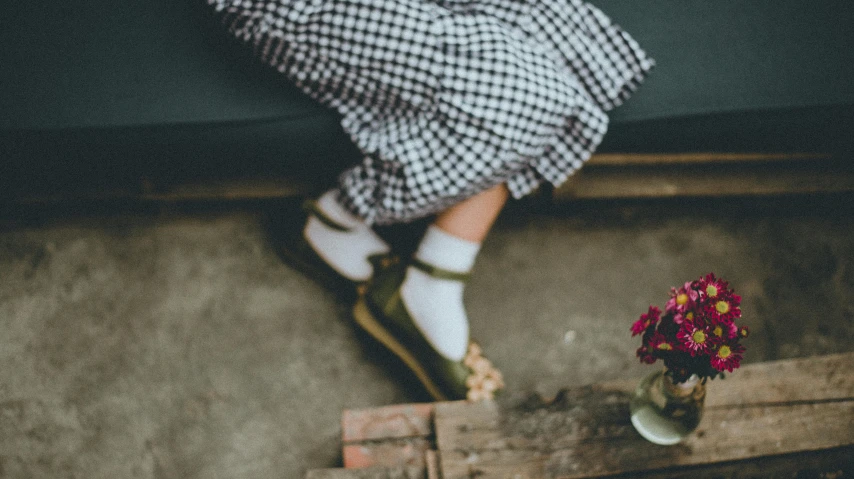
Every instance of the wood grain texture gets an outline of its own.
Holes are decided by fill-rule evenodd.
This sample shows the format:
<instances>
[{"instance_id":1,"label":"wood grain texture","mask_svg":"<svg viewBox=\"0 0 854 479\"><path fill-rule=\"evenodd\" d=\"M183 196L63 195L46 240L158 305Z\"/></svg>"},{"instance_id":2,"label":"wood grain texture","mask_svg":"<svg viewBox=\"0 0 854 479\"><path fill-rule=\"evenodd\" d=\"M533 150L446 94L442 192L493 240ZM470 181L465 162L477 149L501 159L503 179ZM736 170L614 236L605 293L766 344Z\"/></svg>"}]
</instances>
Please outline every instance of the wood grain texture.
<instances>
[{"instance_id":1,"label":"wood grain texture","mask_svg":"<svg viewBox=\"0 0 854 479\"><path fill-rule=\"evenodd\" d=\"M325 476L306 476L312 479L377 478L399 477L458 478L552 478L619 477L669 478L690 476L696 478L803 477L841 477L854 471L854 352L746 365L729 377L709 383L704 417L697 431L678 446L662 447L643 440L630 425L628 403L638 380L611 381L562 391L555 399L547 402L537 397L508 409L493 402L468 403L463 401L386 407L345 412L342 421L345 457L359 449L362 470L324 470Z\"/></svg>"},{"instance_id":2,"label":"wood grain texture","mask_svg":"<svg viewBox=\"0 0 854 479\"><path fill-rule=\"evenodd\" d=\"M568 181L553 191L553 199L558 202L576 199L624 198L648 198L698 196L757 195L826 193L854 191L854 170L848 161L823 153L682 152L678 153L605 153L593 155L586 166L571 176ZM276 199L308 195L317 191L317 184L306 179L279 177L257 177L242 179L209 180L202 182L158 183L142 177L136 188L82 190L57 194L39 192L13 199L16 205L47 205L68 202L132 200L161 203Z\"/></svg>"},{"instance_id":3,"label":"wood grain texture","mask_svg":"<svg viewBox=\"0 0 854 479\"><path fill-rule=\"evenodd\" d=\"M809 152L777 153L740 153L718 152L691 152L689 153L606 153L594 154L589 161L589 165L596 166L654 165L694 164L713 163L746 162L808 161L817 160L828 160L832 158L831 154Z\"/></svg>"},{"instance_id":4,"label":"wood grain texture","mask_svg":"<svg viewBox=\"0 0 854 479\"><path fill-rule=\"evenodd\" d=\"M441 474L440 470L439 459L437 451L433 450L425 451L424 457L426 469L426 479L441 479Z\"/></svg>"},{"instance_id":5,"label":"wood grain texture","mask_svg":"<svg viewBox=\"0 0 854 479\"><path fill-rule=\"evenodd\" d=\"M305 474L305 479L423 479L426 471L422 468L412 467L403 467L391 468L375 467L364 469L347 469L339 468L310 470Z\"/></svg>"},{"instance_id":6,"label":"wood grain texture","mask_svg":"<svg viewBox=\"0 0 854 479\"><path fill-rule=\"evenodd\" d=\"M585 478L686 466L693 466L807 451L827 449L854 444L851 420L854 416L854 403L848 402L740 409L733 411L718 410L707 413L699 429L682 444L670 447L657 446L642 439L627 421L615 420L612 424L586 423L584 417L566 418L572 412L568 409L553 409L551 413L534 418L509 414L502 415L509 424L499 424L500 438L475 430L467 431L448 441L454 443L453 449L441 449L443 477L447 479L476 477L493 478ZM628 418L628 404L620 414Z\"/></svg>"},{"instance_id":7,"label":"wood grain texture","mask_svg":"<svg viewBox=\"0 0 854 479\"><path fill-rule=\"evenodd\" d=\"M648 165L640 164L628 164L624 166L613 166L597 167L591 164L579 170L553 192L553 201L558 202L580 199L596 199L750 196L761 196L789 194L837 193L854 191L854 169L849 165L828 162L812 164L801 162L783 161L760 165L753 163Z\"/></svg>"},{"instance_id":8,"label":"wood grain texture","mask_svg":"<svg viewBox=\"0 0 854 479\"><path fill-rule=\"evenodd\" d=\"M628 403L635 383L616 382L565 391L549 404L532 402L505 410L490 402L472 404L460 402L437 404L435 417L436 433L444 479L476 477L492 478L582 478L710 464L854 446L854 376L850 372L854 366L854 353L833 356L747 365L725 380L709 383L705 415L697 431L679 445L670 447L657 446L642 439L630 425Z\"/></svg>"},{"instance_id":9,"label":"wood grain texture","mask_svg":"<svg viewBox=\"0 0 854 479\"><path fill-rule=\"evenodd\" d=\"M806 478L839 479L854 476L854 446L826 450L764 457L747 460L717 463L690 467L678 467L648 471L639 471L611 476L610 479L680 479L688 477L695 479L756 479L779 478Z\"/></svg>"},{"instance_id":10,"label":"wood grain texture","mask_svg":"<svg viewBox=\"0 0 854 479\"><path fill-rule=\"evenodd\" d=\"M705 402L706 409L750 404L764 404L768 403L837 400L854 398L854 352L783 360L745 365L725 378L711 381L707 385L708 392ZM626 393L632 393L639 380L615 380L598 383L590 386L594 391L622 391Z\"/></svg>"}]
</instances>

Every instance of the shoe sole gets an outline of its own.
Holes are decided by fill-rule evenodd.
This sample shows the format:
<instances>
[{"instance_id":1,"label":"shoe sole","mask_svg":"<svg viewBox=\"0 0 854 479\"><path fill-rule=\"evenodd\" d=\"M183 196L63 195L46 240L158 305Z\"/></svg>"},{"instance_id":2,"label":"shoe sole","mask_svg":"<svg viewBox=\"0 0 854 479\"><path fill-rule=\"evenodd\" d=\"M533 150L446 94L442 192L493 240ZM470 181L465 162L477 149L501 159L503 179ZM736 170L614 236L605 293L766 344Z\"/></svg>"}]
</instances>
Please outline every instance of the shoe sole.
<instances>
[{"instance_id":1,"label":"shoe sole","mask_svg":"<svg viewBox=\"0 0 854 479\"><path fill-rule=\"evenodd\" d=\"M360 297L354 306L353 313L355 321L362 329L388 349L404 363L416 376L431 396L437 401L447 401L448 399L433 381L430 376L414 355L409 352L374 316L364 297Z\"/></svg>"}]
</instances>

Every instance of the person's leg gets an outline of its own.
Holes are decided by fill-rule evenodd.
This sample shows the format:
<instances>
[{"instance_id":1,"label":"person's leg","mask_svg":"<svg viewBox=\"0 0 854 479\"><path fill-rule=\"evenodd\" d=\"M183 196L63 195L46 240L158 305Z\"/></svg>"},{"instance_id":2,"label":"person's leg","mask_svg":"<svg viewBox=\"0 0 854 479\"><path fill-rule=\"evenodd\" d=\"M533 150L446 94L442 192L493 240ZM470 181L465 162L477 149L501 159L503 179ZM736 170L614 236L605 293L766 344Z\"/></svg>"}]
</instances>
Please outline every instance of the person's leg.
<instances>
[{"instance_id":1,"label":"person's leg","mask_svg":"<svg viewBox=\"0 0 854 479\"><path fill-rule=\"evenodd\" d=\"M304 237L312 247L333 269L346 278L356 281L366 281L374 272L367 258L373 255L387 253L389 249L388 245L362 220L348 211L339 203L336 190L330 190L319 197L315 204L320 213L326 217L326 223L315 216L310 216L303 232ZM461 241L478 244L482 242L505 203L508 197L506 186L501 184L456 204L438 215L432 226ZM450 263L444 269L457 270L465 265L454 264L452 259ZM443 264L450 262L439 260Z\"/></svg>"},{"instance_id":2,"label":"person's leg","mask_svg":"<svg viewBox=\"0 0 854 479\"><path fill-rule=\"evenodd\" d=\"M478 243L483 241L506 202L509 195L506 185L502 183L490 189L486 190L451 207L437 216L434 225L452 235L465 240Z\"/></svg>"},{"instance_id":3,"label":"person's leg","mask_svg":"<svg viewBox=\"0 0 854 479\"><path fill-rule=\"evenodd\" d=\"M440 213L433 224L428 228L415 254L415 259L431 266L456 273L468 273L473 265L481 244L507 200L508 192L505 185L501 184L463 201ZM404 282L401 287L401 296L412 318L424 335L439 353L451 360L461 360L466 353L469 341L469 325L463 302L464 282L437 277L415 267L409 267Z\"/></svg>"}]
</instances>

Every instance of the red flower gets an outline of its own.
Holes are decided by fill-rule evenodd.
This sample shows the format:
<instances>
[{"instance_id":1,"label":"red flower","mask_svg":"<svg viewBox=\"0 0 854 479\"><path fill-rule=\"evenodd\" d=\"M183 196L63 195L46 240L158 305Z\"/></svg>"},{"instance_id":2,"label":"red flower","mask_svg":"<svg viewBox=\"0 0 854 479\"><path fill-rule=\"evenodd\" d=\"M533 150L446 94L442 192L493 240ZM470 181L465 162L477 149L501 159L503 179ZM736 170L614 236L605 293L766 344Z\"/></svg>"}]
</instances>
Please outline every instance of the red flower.
<instances>
[{"instance_id":1,"label":"red flower","mask_svg":"<svg viewBox=\"0 0 854 479\"><path fill-rule=\"evenodd\" d=\"M681 344L681 349L690 352L691 356L695 356L709 352L710 340L708 331L693 324L688 323L684 323L682 329L676 334Z\"/></svg>"},{"instance_id":2,"label":"red flower","mask_svg":"<svg viewBox=\"0 0 854 479\"><path fill-rule=\"evenodd\" d=\"M693 286L697 291L701 300L706 301L710 301L716 299L722 294L728 293L728 283L722 279L717 279L714 273L709 273L709 274L697 281Z\"/></svg>"},{"instance_id":3,"label":"red flower","mask_svg":"<svg viewBox=\"0 0 854 479\"><path fill-rule=\"evenodd\" d=\"M694 311L688 311L684 314L677 314L679 313L673 315L673 321L677 324L682 324L685 322L692 322L695 320L696 314Z\"/></svg>"},{"instance_id":4,"label":"red flower","mask_svg":"<svg viewBox=\"0 0 854 479\"><path fill-rule=\"evenodd\" d=\"M661 310L658 307L650 306L648 311L649 312L641 315L639 320L634 323L631 328L632 336L635 336L642 333L655 326L660 319Z\"/></svg>"},{"instance_id":5,"label":"red flower","mask_svg":"<svg viewBox=\"0 0 854 479\"><path fill-rule=\"evenodd\" d=\"M719 342L736 338L739 333L738 329L734 322L725 320L716 322L709 328L712 336L714 338Z\"/></svg>"},{"instance_id":6,"label":"red flower","mask_svg":"<svg viewBox=\"0 0 854 479\"><path fill-rule=\"evenodd\" d=\"M704 304L703 309L704 314L714 322L736 319L741 316L740 304L741 298L739 295L727 291L725 292L719 292L716 298L708 298L708 301Z\"/></svg>"},{"instance_id":7,"label":"red flower","mask_svg":"<svg viewBox=\"0 0 854 479\"><path fill-rule=\"evenodd\" d=\"M661 359L674 382L683 382L695 373L704 380L723 375L723 371L731 372L739 367L745 348L738 343L750 333L748 327L735 325L735 321L741 317L741 297L734 292L726 281L710 273L692 282L685 283L677 288L671 288L664 312L653 306L631 326L633 336L642 335L642 344L636 353L641 362L651 364Z\"/></svg>"},{"instance_id":8,"label":"red flower","mask_svg":"<svg viewBox=\"0 0 854 479\"><path fill-rule=\"evenodd\" d=\"M710 358L712 367L719 371L726 371L730 372L739 367L745 348L738 344L723 344L714 351Z\"/></svg>"},{"instance_id":9,"label":"red flower","mask_svg":"<svg viewBox=\"0 0 854 479\"><path fill-rule=\"evenodd\" d=\"M649 344L650 348L654 351L660 351L664 352L668 351L672 351L675 349L675 345L663 334L657 331L650 337Z\"/></svg>"},{"instance_id":10,"label":"red flower","mask_svg":"<svg viewBox=\"0 0 854 479\"><path fill-rule=\"evenodd\" d=\"M690 310L692 310L699 296L697 291L691 288L692 282L687 282L680 289L671 288L671 298L666 302L665 310L670 313L683 314Z\"/></svg>"}]
</instances>

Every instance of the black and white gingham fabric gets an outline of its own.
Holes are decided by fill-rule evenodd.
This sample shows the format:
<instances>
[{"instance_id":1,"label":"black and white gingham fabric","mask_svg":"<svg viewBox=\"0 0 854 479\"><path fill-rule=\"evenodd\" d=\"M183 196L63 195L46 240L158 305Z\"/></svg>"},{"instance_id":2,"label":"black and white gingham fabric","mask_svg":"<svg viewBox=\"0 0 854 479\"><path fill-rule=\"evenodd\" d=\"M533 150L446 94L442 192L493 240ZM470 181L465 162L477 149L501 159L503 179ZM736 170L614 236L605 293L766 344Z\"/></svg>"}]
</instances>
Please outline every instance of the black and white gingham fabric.
<instances>
[{"instance_id":1,"label":"black and white gingham fabric","mask_svg":"<svg viewBox=\"0 0 854 479\"><path fill-rule=\"evenodd\" d=\"M408 221L434 213L497 184L506 183L513 197L520 198L547 181L558 186L590 157L608 128L606 112L626 99L654 64L636 42L598 9L579 0L208 0L235 36L253 46L257 56L280 71L316 100L340 112L344 129L364 154L362 163L342 173L339 182L341 203L370 223L383 224Z\"/></svg>"}]
</instances>

